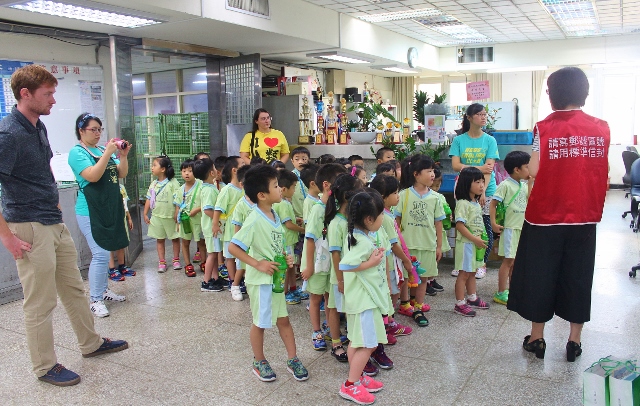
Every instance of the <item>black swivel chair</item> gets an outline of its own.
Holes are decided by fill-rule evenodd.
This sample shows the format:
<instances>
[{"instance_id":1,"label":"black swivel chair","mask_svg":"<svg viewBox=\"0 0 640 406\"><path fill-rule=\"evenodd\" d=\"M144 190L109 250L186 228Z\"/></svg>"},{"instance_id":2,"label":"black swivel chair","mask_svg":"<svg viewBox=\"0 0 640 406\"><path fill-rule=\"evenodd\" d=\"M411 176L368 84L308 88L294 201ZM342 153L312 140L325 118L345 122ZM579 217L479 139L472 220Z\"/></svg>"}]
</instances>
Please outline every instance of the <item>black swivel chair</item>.
<instances>
[{"instance_id":1,"label":"black swivel chair","mask_svg":"<svg viewBox=\"0 0 640 406\"><path fill-rule=\"evenodd\" d=\"M631 187L630 191L631 197L631 210L630 210L632 217L630 228L632 228L634 232L638 232L639 215L640 191L640 160L637 160L632 164L630 173L631 183ZM640 270L640 264L639 264L631 268L633 269L629 273L629 277L636 277L636 273L639 268Z\"/></svg>"},{"instance_id":2,"label":"black swivel chair","mask_svg":"<svg viewBox=\"0 0 640 406\"><path fill-rule=\"evenodd\" d=\"M630 151L638 153L638 151L635 145L630 145L632 146L627 146L626 149L628 151Z\"/></svg>"},{"instance_id":3,"label":"black swivel chair","mask_svg":"<svg viewBox=\"0 0 640 406\"><path fill-rule=\"evenodd\" d=\"M622 151L622 157L625 169L625 174L622 179L625 190L631 187L631 169L632 165L640 156L637 152L632 151L628 150ZM626 218L627 214L631 213L630 211L626 211L622 214L622 218ZM629 196L630 192L625 193L625 198Z\"/></svg>"}]
</instances>

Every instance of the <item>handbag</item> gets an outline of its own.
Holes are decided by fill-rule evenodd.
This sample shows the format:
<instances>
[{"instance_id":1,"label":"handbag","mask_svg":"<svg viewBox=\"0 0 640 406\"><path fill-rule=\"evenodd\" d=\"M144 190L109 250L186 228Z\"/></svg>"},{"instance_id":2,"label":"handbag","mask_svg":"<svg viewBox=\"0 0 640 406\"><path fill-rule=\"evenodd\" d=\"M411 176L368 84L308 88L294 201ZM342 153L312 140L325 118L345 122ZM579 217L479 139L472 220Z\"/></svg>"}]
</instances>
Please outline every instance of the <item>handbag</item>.
<instances>
[{"instance_id":1,"label":"handbag","mask_svg":"<svg viewBox=\"0 0 640 406\"><path fill-rule=\"evenodd\" d=\"M184 208L180 211L179 216L179 221L182 227L182 231L186 234L192 233L192 229L190 213L193 208L194 202L197 195L198 190L199 186L199 183L196 183L194 193L191 199L190 207L188 212L184 210ZM183 195L183 203L186 198L186 190Z\"/></svg>"},{"instance_id":2,"label":"handbag","mask_svg":"<svg viewBox=\"0 0 640 406\"><path fill-rule=\"evenodd\" d=\"M505 206L503 201L499 202L496 208L495 220L497 225L504 226L505 221L507 208L509 207L520 192L522 187L522 182L519 182L519 187L518 191L514 194L507 205Z\"/></svg>"}]
</instances>

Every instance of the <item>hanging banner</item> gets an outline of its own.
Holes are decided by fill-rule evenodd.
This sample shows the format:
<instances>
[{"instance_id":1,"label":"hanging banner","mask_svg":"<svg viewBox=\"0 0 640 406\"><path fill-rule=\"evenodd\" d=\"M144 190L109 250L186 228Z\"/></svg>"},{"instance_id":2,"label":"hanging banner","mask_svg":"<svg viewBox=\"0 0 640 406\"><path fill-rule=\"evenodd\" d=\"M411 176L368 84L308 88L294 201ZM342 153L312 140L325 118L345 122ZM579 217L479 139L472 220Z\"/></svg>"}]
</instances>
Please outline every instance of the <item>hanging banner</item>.
<instances>
[{"instance_id":1,"label":"hanging banner","mask_svg":"<svg viewBox=\"0 0 640 406\"><path fill-rule=\"evenodd\" d=\"M484 80L486 81L470 82L466 84L467 97L467 101L478 100L482 100L490 98L489 80Z\"/></svg>"}]
</instances>

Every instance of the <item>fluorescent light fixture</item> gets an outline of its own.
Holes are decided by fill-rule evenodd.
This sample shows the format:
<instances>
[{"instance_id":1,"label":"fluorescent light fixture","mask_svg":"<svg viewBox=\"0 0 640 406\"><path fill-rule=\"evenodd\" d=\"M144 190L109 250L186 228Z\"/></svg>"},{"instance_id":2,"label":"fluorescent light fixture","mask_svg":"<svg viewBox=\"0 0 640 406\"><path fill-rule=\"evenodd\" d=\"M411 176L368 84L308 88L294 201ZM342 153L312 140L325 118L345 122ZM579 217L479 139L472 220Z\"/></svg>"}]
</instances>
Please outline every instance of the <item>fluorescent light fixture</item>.
<instances>
[{"instance_id":1,"label":"fluorescent light fixture","mask_svg":"<svg viewBox=\"0 0 640 406\"><path fill-rule=\"evenodd\" d=\"M132 84L135 85L140 84L144 84L145 82L145 80L135 79L133 81L132 79Z\"/></svg>"},{"instance_id":2,"label":"fluorescent light fixture","mask_svg":"<svg viewBox=\"0 0 640 406\"><path fill-rule=\"evenodd\" d=\"M423 17L427 17L440 15L444 14L440 10L432 8L425 8L427 9L410 10L404 11L383 13L377 14L371 14L360 16L358 18L365 21L375 23L379 22L392 21L413 19Z\"/></svg>"},{"instance_id":3,"label":"fluorescent light fixture","mask_svg":"<svg viewBox=\"0 0 640 406\"><path fill-rule=\"evenodd\" d=\"M432 30L456 39L458 41L454 41L449 45L458 44L485 43L493 42L493 40L461 22L454 17L449 15L442 14L430 17L417 19L413 20Z\"/></svg>"},{"instance_id":4,"label":"fluorescent light fixture","mask_svg":"<svg viewBox=\"0 0 640 406\"><path fill-rule=\"evenodd\" d=\"M488 69L487 68L486 73L500 73L513 72L532 71L536 71L547 70L549 66L525 66L525 67L503 68Z\"/></svg>"},{"instance_id":5,"label":"fluorescent light fixture","mask_svg":"<svg viewBox=\"0 0 640 406\"><path fill-rule=\"evenodd\" d=\"M420 72L416 69L412 69L407 67L403 67L402 65L393 64L391 65L372 66L369 68L373 69L382 70L398 73L409 74L416 74Z\"/></svg>"},{"instance_id":6,"label":"fluorescent light fixture","mask_svg":"<svg viewBox=\"0 0 640 406\"><path fill-rule=\"evenodd\" d=\"M328 51L330 52L311 53L305 55L308 57L318 58L328 60L346 63L355 64L360 64L371 63L375 61L372 59L363 57L349 54L339 51Z\"/></svg>"},{"instance_id":7,"label":"fluorescent light fixture","mask_svg":"<svg viewBox=\"0 0 640 406\"><path fill-rule=\"evenodd\" d=\"M72 4L52 1L36 0L10 5L11 8L39 13L75 19L90 22L110 25L129 28L134 28L162 23L163 21L150 18L135 16L136 12L132 10L130 15L126 9L121 9L122 11L108 11L104 9L110 6L102 6L95 2L95 8ZM103 8L103 10L96 8L98 7Z\"/></svg>"},{"instance_id":8,"label":"fluorescent light fixture","mask_svg":"<svg viewBox=\"0 0 640 406\"><path fill-rule=\"evenodd\" d=\"M580 37L584 36L606 34L600 28L595 7L592 0L539 0L565 33L569 36L575 36Z\"/></svg>"},{"instance_id":9,"label":"fluorescent light fixture","mask_svg":"<svg viewBox=\"0 0 640 406\"><path fill-rule=\"evenodd\" d=\"M207 82L207 80L200 80L198 81L194 81L191 83L196 84L206 84Z\"/></svg>"}]
</instances>

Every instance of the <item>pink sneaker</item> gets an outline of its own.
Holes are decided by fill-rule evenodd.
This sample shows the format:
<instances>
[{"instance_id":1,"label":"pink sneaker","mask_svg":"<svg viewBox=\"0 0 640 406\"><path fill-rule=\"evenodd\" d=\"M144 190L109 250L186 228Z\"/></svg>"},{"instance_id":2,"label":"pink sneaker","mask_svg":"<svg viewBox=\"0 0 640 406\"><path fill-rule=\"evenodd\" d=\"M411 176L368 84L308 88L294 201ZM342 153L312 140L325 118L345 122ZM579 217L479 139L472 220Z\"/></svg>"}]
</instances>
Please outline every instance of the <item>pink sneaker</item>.
<instances>
[{"instance_id":1,"label":"pink sneaker","mask_svg":"<svg viewBox=\"0 0 640 406\"><path fill-rule=\"evenodd\" d=\"M474 317L477 313L467 304L460 305L456 304L454 308L454 311L459 314L466 317Z\"/></svg>"},{"instance_id":2,"label":"pink sneaker","mask_svg":"<svg viewBox=\"0 0 640 406\"><path fill-rule=\"evenodd\" d=\"M414 307L409 304L405 305L400 305L398 310L398 314L399 313L408 317L413 317Z\"/></svg>"},{"instance_id":3,"label":"pink sneaker","mask_svg":"<svg viewBox=\"0 0 640 406\"><path fill-rule=\"evenodd\" d=\"M398 342L397 341L396 337L392 334L387 332L386 337L387 335L387 341L388 339L387 345L394 345Z\"/></svg>"},{"instance_id":4,"label":"pink sneaker","mask_svg":"<svg viewBox=\"0 0 640 406\"><path fill-rule=\"evenodd\" d=\"M373 378L366 376L363 375L360 379L360 384L370 393L374 393L379 391L383 388L384 384L382 382L378 381Z\"/></svg>"},{"instance_id":5,"label":"pink sneaker","mask_svg":"<svg viewBox=\"0 0 640 406\"><path fill-rule=\"evenodd\" d=\"M484 301L479 297L476 297L476 300L474 301L467 300L467 304L472 307L474 308L481 309L487 309L489 308L489 304Z\"/></svg>"},{"instance_id":6,"label":"pink sneaker","mask_svg":"<svg viewBox=\"0 0 640 406\"><path fill-rule=\"evenodd\" d=\"M158 269L158 273L163 273L167 271L167 266L165 261L159 261Z\"/></svg>"},{"instance_id":7,"label":"pink sneaker","mask_svg":"<svg viewBox=\"0 0 640 406\"><path fill-rule=\"evenodd\" d=\"M360 405L369 405L375 403L375 396L368 391L360 382L357 382L352 385L347 387L343 382L340 390L339 395L345 399L350 400Z\"/></svg>"},{"instance_id":8,"label":"pink sneaker","mask_svg":"<svg viewBox=\"0 0 640 406\"><path fill-rule=\"evenodd\" d=\"M172 263L173 267L174 270L178 270L182 269L182 267L179 258L175 258L172 260L173 264Z\"/></svg>"},{"instance_id":9,"label":"pink sneaker","mask_svg":"<svg viewBox=\"0 0 640 406\"><path fill-rule=\"evenodd\" d=\"M398 336L403 336L410 335L412 332L412 328L407 326L402 325L396 322L395 322L388 324L386 331L388 335L390 334L397 337Z\"/></svg>"}]
</instances>

